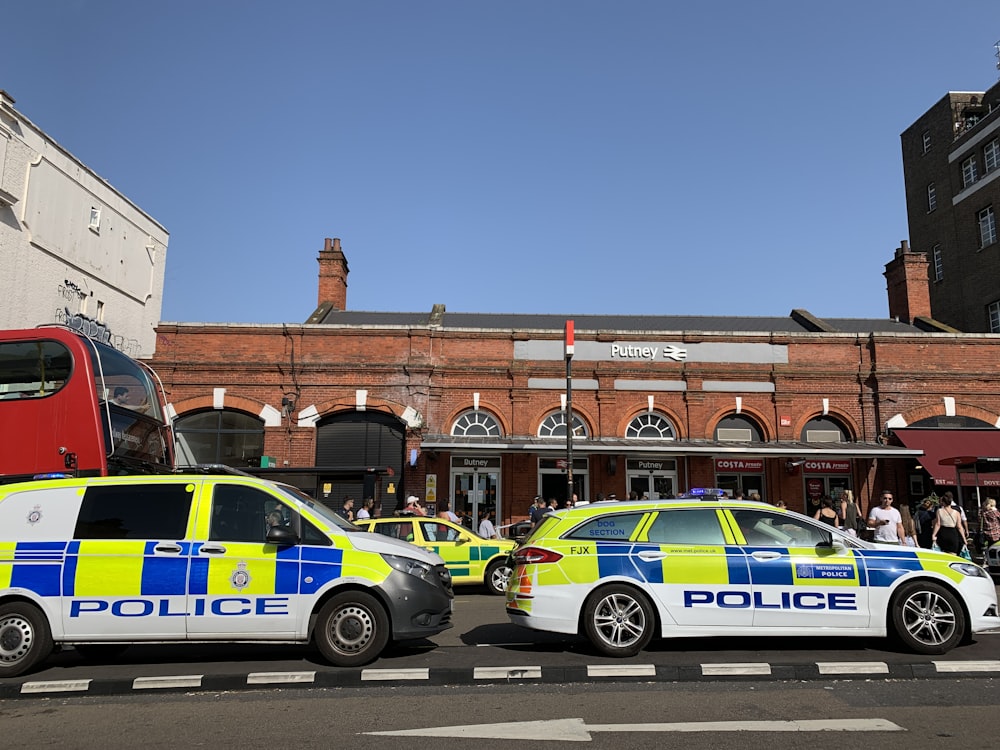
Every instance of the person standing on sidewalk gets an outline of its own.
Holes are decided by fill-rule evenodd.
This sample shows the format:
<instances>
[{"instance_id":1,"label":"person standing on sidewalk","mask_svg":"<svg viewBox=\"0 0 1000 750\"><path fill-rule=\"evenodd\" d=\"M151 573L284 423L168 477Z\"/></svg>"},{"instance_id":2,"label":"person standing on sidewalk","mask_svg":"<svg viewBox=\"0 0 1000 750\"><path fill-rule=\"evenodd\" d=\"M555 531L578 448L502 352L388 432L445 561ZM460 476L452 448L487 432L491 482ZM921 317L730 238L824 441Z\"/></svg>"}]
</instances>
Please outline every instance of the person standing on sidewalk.
<instances>
[{"instance_id":1,"label":"person standing on sidewalk","mask_svg":"<svg viewBox=\"0 0 1000 750\"><path fill-rule=\"evenodd\" d=\"M997 510L997 503L995 498L990 497L985 500L984 507L980 515L981 525L983 536L983 550L1000 540L1000 511Z\"/></svg>"},{"instance_id":2,"label":"person standing on sidewalk","mask_svg":"<svg viewBox=\"0 0 1000 750\"><path fill-rule=\"evenodd\" d=\"M894 499L892 491L884 490L881 495L880 505L871 509L868 518L868 526L875 529L875 541L880 543L901 544L905 536L900 513L891 505Z\"/></svg>"}]
</instances>

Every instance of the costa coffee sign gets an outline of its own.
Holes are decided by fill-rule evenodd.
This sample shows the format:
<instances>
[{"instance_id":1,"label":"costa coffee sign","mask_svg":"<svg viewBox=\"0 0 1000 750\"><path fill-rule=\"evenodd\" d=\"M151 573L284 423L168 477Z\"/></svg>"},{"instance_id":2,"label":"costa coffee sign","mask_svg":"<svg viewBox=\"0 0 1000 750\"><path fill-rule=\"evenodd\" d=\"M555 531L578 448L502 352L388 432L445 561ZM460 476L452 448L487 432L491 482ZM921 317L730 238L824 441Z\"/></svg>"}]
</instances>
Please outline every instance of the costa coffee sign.
<instances>
[{"instance_id":1,"label":"costa coffee sign","mask_svg":"<svg viewBox=\"0 0 1000 750\"><path fill-rule=\"evenodd\" d=\"M723 459L717 458L715 461L715 472L757 473L762 473L764 469L764 463L763 459Z\"/></svg>"},{"instance_id":2,"label":"costa coffee sign","mask_svg":"<svg viewBox=\"0 0 1000 750\"><path fill-rule=\"evenodd\" d=\"M803 466L804 473L838 474L843 473L850 473L851 462L847 460L807 460Z\"/></svg>"}]
</instances>

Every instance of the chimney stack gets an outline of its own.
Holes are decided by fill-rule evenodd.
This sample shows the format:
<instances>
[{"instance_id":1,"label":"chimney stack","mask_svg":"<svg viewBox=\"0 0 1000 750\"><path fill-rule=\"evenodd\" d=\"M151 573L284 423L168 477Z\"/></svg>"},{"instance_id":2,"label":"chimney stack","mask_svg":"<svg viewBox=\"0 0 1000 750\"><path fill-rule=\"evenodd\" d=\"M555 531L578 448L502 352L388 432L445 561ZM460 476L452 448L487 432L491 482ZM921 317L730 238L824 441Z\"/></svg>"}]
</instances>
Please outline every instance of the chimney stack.
<instances>
[{"instance_id":1,"label":"chimney stack","mask_svg":"<svg viewBox=\"0 0 1000 750\"><path fill-rule=\"evenodd\" d=\"M907 240L903 240L900 247L895 250L894 257L885 267L884 275L887 281L887 288L889 308L889 317L911 325L916 317L932 317L929 290L929 262L925 253L911 251Z\"/></svg>"},{"instance_id":2,"label":"chimney stack","mask_svg":"<svg viewBox=\"0 0 1000 750\"><path fill-rule=\"evenodd\" d=\"M326 238L324 248L318 255L319 269L318 304L321 306L328 302L334 310L346 310L347 278L349 271L347 260L341 249L339 238Z\"/></svg>"}]
</instances>

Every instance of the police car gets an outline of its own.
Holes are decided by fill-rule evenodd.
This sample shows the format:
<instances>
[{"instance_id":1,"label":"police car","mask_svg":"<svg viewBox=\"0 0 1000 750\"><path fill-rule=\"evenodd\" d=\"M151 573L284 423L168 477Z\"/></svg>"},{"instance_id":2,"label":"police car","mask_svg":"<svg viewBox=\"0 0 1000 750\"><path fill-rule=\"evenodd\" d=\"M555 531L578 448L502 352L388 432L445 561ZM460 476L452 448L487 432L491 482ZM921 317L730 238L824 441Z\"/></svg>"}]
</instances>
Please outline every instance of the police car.
<instances>
[{"instance_id":1,"label":"police car","mask_svg":"<svg viewBox=\"0 0 1000 750\"><path fill-rule=\"evenodd\" d=\"M539 631L586 635L596 649L608 656L634 656L654 638L761 635L812 636L896 636L904 646L918 653L943 654L974 633L1000 626L995 586L984 568L950 554L861 541L805 516L764 504L710 496L710 500L691 498L669 501L602 503L560 511L546 518L514 555L514 569L505 600L510 622Z\"/></svg>"},{"instance_id":2,"label":"police car","mask_svg":"<svg viewBox=\"0 0 1000 750\"><path fill-rule=\"evenodd\" d=\"M484 584L491 594L504 595L511 572L509 554L516 546L516 542L509 540L484 539L461 525L438 517L403 516L356 521L361 528L423 547L441 556L451 575L453 584Z\"/></svg>"},{"instance_id":3,"label":"police car","mask_svg":"<svg viewBox=\"0 0 1000 750\"><path fill-rule=\"evenodd\" d=\"M991 575L1000 575L1000 541L987 548L985 556L985 563Z\"/></svg>"},{"instance_id":4,"label":"police car","mask_svg":"<svg viewBox=\"0 0 1000 750\"><path fill-rule=\"evenodd\" d=\"M83 655L106 656L137 642L229 641L312 642L331 664L350 667L373 661L390 640L425 638L451 627L453 595L449 574L440 556L400 541L364 532L292 487L245 476L172 475L47 480L0 486L0 678L21 674L48 656L58 645L73 644Z\"/></svg>"}]
</instances>

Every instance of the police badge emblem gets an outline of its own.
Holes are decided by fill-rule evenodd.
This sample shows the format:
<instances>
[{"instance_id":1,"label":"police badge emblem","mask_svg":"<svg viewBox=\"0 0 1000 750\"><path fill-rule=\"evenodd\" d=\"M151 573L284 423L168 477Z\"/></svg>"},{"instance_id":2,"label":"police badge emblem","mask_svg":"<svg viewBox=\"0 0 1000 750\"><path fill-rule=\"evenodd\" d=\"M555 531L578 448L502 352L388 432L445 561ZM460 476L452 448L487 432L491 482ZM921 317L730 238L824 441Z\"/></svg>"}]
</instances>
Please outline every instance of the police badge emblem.
<instances>
[{"instance_id":1,"label":"police badge emblem","mask_svg":"<svg viewBox=\"0 0 1000 750\"><path fill-rule=\"evenodd\" d=\"M42 517L42 511L41 513L40 505L36 505L29 513L27 516L27 521L30 525L34 525L40 521Z\"/></svg>"},{"instance_id":2,"label":"police badge emblem","mask_svg":"<svg viewBox=\"0 0 1000 750\"><path fill-rule=\"evenodd\" d=\"M231 583L233 588L241 591L248 586L251 580L251 576L247 570L247 565L244 561L237 564L237 568L233 572L231 578Z\"/></svg>"}]
</instances>

